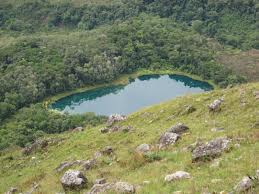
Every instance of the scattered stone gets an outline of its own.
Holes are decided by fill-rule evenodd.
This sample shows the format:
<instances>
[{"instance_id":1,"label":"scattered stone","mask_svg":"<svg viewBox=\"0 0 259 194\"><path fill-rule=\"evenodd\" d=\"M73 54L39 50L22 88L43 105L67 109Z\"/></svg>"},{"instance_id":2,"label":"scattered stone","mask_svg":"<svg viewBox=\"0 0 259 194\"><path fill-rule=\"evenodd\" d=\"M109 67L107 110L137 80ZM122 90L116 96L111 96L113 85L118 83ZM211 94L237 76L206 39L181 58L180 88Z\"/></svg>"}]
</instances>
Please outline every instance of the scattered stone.
<instances>
[{"instance_id":1,"label":"scattered stone","mask_svg":"<svg viewBox=\"0 0 259 194\"><path fill-rule=\"evenodd\" d=\"M210 130L213 132L215 132L224 131L225 129L221 127L215 127Z\"/></svg>"},{"instance_id":2,"label":"scattered stone","mask_svg":"<svg viewBox=\"0 0 259 194\"><path fill-rule=\"evenodd\" d=\"M80 164L82 162L80 160L76 160L76 161L69 162L69 161L62 162L55 170L58 172L60 172L64 170L65 169L77 164Z\"/></svg>"},{"instance_id":3,"label":"scattered stone","mask_svg":"<svg viewBox=\"0 0 259 194\"><path fill-rule=\"evenodd\" d=\"M259 101L259 91L255 91L254 94L254 95L257 101L258 99Z\"/></svg>"},{"instance_id":4,"label":"scattered stone","mask_svg":"<svg viewBox=\"0 0 259 194\"><path fill-rule=\"evenodd\" d=\"M39 185L38 183L34 182L31 189L24 194L32 194L33 193L38 189Z\"/></svg>"},{"instance_id":5,"label":"scattered stone","mask_svg":"<svg viewBox=\"0 0 259 194\"><path fill-rule=\"evenodd\" d=\"M189 130L189 127L181 123L178 123L178 124L172 127L167 131L171 133L175 133L179 135L180 135L184 133L188 130Z\"/></svg>"},{"instance_id":6,"label":"scattered stone","mask_svg":"<svg viewBox=\"0 0 259 194\"><path fill-rule=\"evenodd\" d=\"M178 171L172 174L171 174L165 176L165 180L166 182L170 182L182 179L190 179L191 177L189 173L182 171Z\"/></svg>"},{"instance_id":7,"label":"scattered stone","mask_svg":"<svg viewBox=\"0 0 259 194\"><path fill-rule=\"evenodd\" d=\"M186 107L185 110L180 114L183 115L190 114L196 111L196 108L192 105L188 105L184 107Z\"/></svg>"},{"instance_id":8,"label":"scattered stone","mask_svg":"<svg viewBox=\"0 0 259 194\"><path fill-rule=\"evenodd\" d=\"M132 185L126 182L116 182L114 186L115 187L115 191L119 193L126 193L124 194L129 193L135 193L135 187Z\"/></svg>"},{"instance_id":9,"label":"scattered stone","mask_svg":"<svg viewBox=\"0 0 259 194\"><path fill-rule=\"evenodd\" d=\"M143 185L147 185L151 183L150 181L143 181Z\"/></svg>"},{"instance_id":10,"label":"scattered stone","mask_svg":"<svg viewBox=\"0 0 259 194\"><path fill-rule=\"evenodd\" d=\"M104 148L103 149L101 152L104 154L109 155L113 153L113 148L111 146L107 146Z\"/></svg>"},{"instance_id":11,"label":"scattered stone","mask_svg":"<svg viewBox=\"0 0 259 194\"><path fill-rule=\"evenodd\" d=\"M247 176L244 176L246 177L242 177L244 178L236 185L234 189L235 189L235 191L239 192L243 192L248 190L252 187L253 183L251 179Z\"/></svg>"},{"instance_id":12,"label":"scattered stone","mask_svg":"<svg viewBox=\"0 0 259 194\"><path fill-rule=\"evenodd\" d=\"M109 128L107 127L105 127L101 129L100 132L103 133L108 133L109 132Z\"/></svg>"},{"instance_id":13,"label":"scattered stone","mask_svg":"<svg viewBox=\"0 0 259 194\"><path fill-rule=\"evenodd\" d=\"M259 169L257 170L256 171L256 176L258 180L259 178Z\"/></svg>"},{"instance_id":14,"label":"scattered stone","mask_svg":"<svg viewBox=\"0 0 259 194\"><path fill-rule=\"evenodd\" d=\"M142 144L140 145L136 148L136 150L137 152L142 153L146 153L150 151L150 147L149 144Z\"/></svg>"},{"instance_id":15,"label":"scattered stone","mask_svg":"<svg viewBox=\"0 0 259 194\"><path fill-rule=\"evenodd\" d=\"M82 166L84 170L89 170L93 168L95 166L96 166L97 161L94 159L89 159L91 160L87 160L82 162Z\"/></svg>"},{"instance_id":16,"label":"scattered stone","mask_svg":"<svg viewBox=\"0 0 259 194\"><path fill-rule=\"evenodd\" d=\"M181 137L178 134L174 133L167 132L165 133L160 137L159 142L159 149L161 149L172 144L176 143L176 141Z\"/></svg>"},{"instance_id":17,"label":"scattered stone","mask_svg":"<svg viewBox=\"0 0 259 194\"><path fill-rule=\"evenodd\" d=\"M211 183L215 184L216 183L222 182L222 179L213 179L212 178Z\"/></svg>"},{"instance_id":18,"label":"scattered stone","mask_svg":"<svg viewBox=\"0 0 259 194\"><path fill-rule=\"evenodd\" d=\"M107 193L112 191L118 193L125 193L123 194L131 193L135 193L135 187L132 185L126 182L118 182L114 183L109 183L99 184L95 184L87 194L96 194Z\"/></svg>"},{"instance_id":19,"label":"scattered stone","mask_svg":"<svg viewBox=\"0 0 259 194\"><path fill-rule=\"evenodd\" d=\"M75 170L69 170L67 171L66 171L62 178L61 177L61 181L60 179L62 185L65 190L75 189L75 190L83 188L86 185L87 181L86 177L79 171Z\"/></svg>"},{"instance_id":20,"label":"scattered stone","mask_svg":"<svg viewBox=\"0 0 259 194\"><path fill-rule=\"evenodd\" d=\"M220 166L220 163L221 159L215 159L211 165L209 166L212 168L216 168Z\"/></svg>"},{"instance_id":21,"label":"scattered stone","mask_svg":"<svg viewBox=\"0 0 259 194\"><path fill-rule=\"evenodd\" d=\"M222 98L218 99L217 99L214 101L209 105L208 106L209 110L215 112L220 110L221 106L222 102L223 104L224 99Z\"/></svg>"},{"instance_id":22,"label":"scattered stone","mask_svg":"<svg viewBox=\"0 0 259 194\"><path fill-rule=\"evenodd\" d=\"M93 186L90 191L85 194L96 194L107 193L107 192L112 190L114 186L114 184L112 183L107 183L103 184L97 184L93 185Z\"/></svg>"},{"instance_id":23,"label":"scattered stone","mask_svg":"<svg viewBox=\"0 0 259 194\"><path fill-rule=\"evenodd\" d=\"M206 143L203 143L196 147L192 152L192 158L193 162L201 160L209 160L218 156L224 151L228 149L228 146L230 141L225 137L219 137L221 138L217 138Z\"/></svg>"},{"instance_id":24,"label":"scattered stone","mask_svg":"<svg viewBox=\"0 0 259 194\"><path fill-rule=\"evenodd\" d=\"M47 147L49 143L47 140L38 140L36 141L31 145L25 147L22 151L23 154L25 155L29 155L39 149L42 149Z\"/></svg>"},{"instance_id":25,"label":"scattered stone","mask_svg":"<svg viewBox=\"0 0 259 194\"><path fill-rule=\"evenodd\" d=\"M127 117L123 115L115 114L114 115L110 115L108 119L107 124L109 126L113 125L115 122L123 121L127 119Z\"/></svg>"},{"instance_id":26,"label":"scattered stone","mask_svg":"<svg viewBox=\"0 0 259 194\"><path fill-rule=\"evenodd\" d=\"M240 144L238 143L237 142L234 146L236 147L234 148L240 148Z\"/></svg>"},{"instance_id":27,"label":"scattered stone","mask_svg":"<svg viewBox=\"0 0 259 194\"><path fill-rule=\"evenodd\" d=\"M94 155L94 159L98 159L98 158L102 157L102 153L99 151L97 151Z\"/></svg>"},{"instance_id":28,"label":"scattered stone","mask_svg":"<svg viewBox=\"0 0 259 194\"><path fill-rule=\"evenodd\" d=\"M84 131L84 128L82 127L77 127L73 129L70 129L71 132L80 132Z\"/></svg>"},{"instance_id":29,"label":"scattered stone","mask_svg":"<svg viewBox=\"0 0 259 194\"><path fill-rule=\"evenodd\" d=\"M106 179L104 178L100 178L102 179L97 179L95 180L95 184L105 184L106 183Z\"/></svg>"},{"instance_id":30,"label":"scattered stone","mask_svg":"<svg viewBox=\"0 0 259 194\"><path fill-rule=\"evenodd\" d=\"M17 188L13 187L12 187L8 190L10 191L5 192L5 194L14 194L18 191Z\"/></svg>"}]
</instances>

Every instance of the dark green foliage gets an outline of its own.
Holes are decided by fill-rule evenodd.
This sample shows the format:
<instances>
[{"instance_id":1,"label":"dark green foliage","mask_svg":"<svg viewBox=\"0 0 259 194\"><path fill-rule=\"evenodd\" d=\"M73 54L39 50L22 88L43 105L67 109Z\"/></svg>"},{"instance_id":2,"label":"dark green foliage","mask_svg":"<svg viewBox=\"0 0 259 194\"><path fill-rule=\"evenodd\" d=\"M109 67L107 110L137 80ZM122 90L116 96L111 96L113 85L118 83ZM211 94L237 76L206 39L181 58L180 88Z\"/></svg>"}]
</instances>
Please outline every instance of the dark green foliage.
<instances>
[{"instance_id":1,"label":"dark green foliage","mask_svg":"<svg viewBox=\"0 0 259 194\"><path fill-rule=\"evenodd\" d=\"M80 115L73 115L61 114L51 111L45 109L39 104L30 106L29 108L23 108L13 117L11 122L8 122L0 127L0 150L10 145L14 145L25 146L26 144L34 141L38 138L46 134L60 133L76 127L83 126L95 126L104 122L108 119L103 116L97 116L93 113L88 113ZM1 104L0 108L5 108Z\"/></svg>"}]
</instances>

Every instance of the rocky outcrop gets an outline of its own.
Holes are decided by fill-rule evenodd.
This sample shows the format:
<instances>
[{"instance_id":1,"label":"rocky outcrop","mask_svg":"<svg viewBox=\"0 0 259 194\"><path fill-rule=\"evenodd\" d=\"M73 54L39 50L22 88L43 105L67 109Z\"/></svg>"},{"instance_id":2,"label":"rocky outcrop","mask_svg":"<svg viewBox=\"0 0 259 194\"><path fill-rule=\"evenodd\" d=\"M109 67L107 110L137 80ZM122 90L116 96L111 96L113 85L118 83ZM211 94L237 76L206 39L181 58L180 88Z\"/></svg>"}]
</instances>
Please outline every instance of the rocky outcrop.
<instances>
[{"instance_id":1,"label":"rocky outcrop","mask_svg":"<svg viewBox=\"0 0 259 194\"><path fill-rule=\"evenodd\" d=\"M114 115L110 115L108 119L107 124L109 126L113 125L115 122L123 121L127 119L127 117L123 115L115 114Z\"/></svg>"},{"instance_id":2,"label":"rocky outcrop","mask_svg":"<svg viewBox=\"0 0 259 194\"><path fill-rule=\"evenodd\" d=\"M33 144L26 147L22 150L22 153L25 155L29 155L39 149L43 149L47 147L49 143L49 141L47 140L38 140L33 143Z\"/></svg>"},{"instance_id":3,"label":"rocky outcrop","mask_svg":"<svg viewBox=\"0 0 259 194\"><path fill-rule=\"evenodd\" d=\"M173 144L177 142L176 141L181 137L178 134L174 133L167 132L163 134L162 135L159 140L159 149L161 149Z\"/></svg>"},{"instance_id":4,"label":"rocky outcrop","mask_svg":"<svg viewBox=\"0 0 259 194\"><path fill-rule=\"evenodd\" d=\"M252 188L253 184L253 181L249 178L251 177L246 176L244 177L243 177L241 181L235 186L234 190L237 192L244 192Z\"/></svg>"},{"instance_id":5,"label":"rocky outcrop","mask_svg":"<svg viewBox=\"0 0 259 194\"><path fill-rule=\"evenodd\" d=\"M167 131L171 133L175 133L179 135L180 135L184 133L189 130L189 127L183 124L183 123L179 123L171 127L171 128Z\"/></svg>"},{"instance_id":6,"label":"rocky outcrop","mask_svg":"<svg viewBox=\"0 0 259 194\"><path fill-rule=\"evenodd\" d=\"M172 174L167 175L165 176L165 180L166 182L170 182L183 179L190 179L191 177L191 175L187 172L182 171L178 171Z\"/></svg>"},{"instance_id":7,"label":"rocky outcrop","mask_svg":"<svg viewBox=\"0 0 259 194\"><path fill-rule=\"evenodd\" d=\"M224 100L223 98L219 98L221 99L217 99L213 101L210 105L208 105L209 110L213 112L219 111L221 108L221 106Z\"/></svg>"},{"instance_id":8,"label":"rocky outcrop","mask_svg":"<svg viewBox=\"0 0 259 194\"><path fill-rule=\"evenodd\" d=\"M65 190L76 190L81 189L85 187L87 182L87 179L80 171L76 170L69 170L67 171L66 171L62 178L60 180L62 185Z\"/></svg>"},{"instance_id":9,"label":"rocky outcrop","mask_svg":"<svg viewBox=\"0 0 259 194\"><path fill-rule=\"evenodd\" d=\"M220 137L222 138L217 138L206 143L199 143L199 144L192 152L192 158L193 162L201 160L209 160L215 158L215 157L220 155L223 152L228 149L230 141L225 137Z\"/></svg>"},{"instance_id":10,"label":"rocky outcrop","mask_svg":"<svg viewBox=\"0 0 259 194\"><path fill-rule=\"evenodd\" d=\"M150 145L148 144L143 144L139 145L136 149L136 152L141 153L146 153L150 151Z\"/></svg>"}]
</instances>

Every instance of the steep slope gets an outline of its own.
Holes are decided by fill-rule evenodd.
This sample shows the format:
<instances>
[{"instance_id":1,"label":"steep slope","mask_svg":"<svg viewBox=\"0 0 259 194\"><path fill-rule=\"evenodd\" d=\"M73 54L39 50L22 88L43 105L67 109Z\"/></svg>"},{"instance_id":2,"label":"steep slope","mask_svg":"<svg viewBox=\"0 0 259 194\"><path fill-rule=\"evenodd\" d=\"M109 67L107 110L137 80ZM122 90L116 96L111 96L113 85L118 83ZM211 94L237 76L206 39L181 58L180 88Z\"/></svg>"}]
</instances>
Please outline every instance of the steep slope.
<instances>
[{"instance_id":1,"label":"steep slope","mask_svg":"<svg viewBox=\"0 0 259 194\"><path fill-rule=\"evenodd\" d=\"M99 130L105 126L101 126L80 132L73 133L69 132L49 137L61 141L38 150L26 156L19 149L11 148L0 154L0 193L6 192L12 185L22 192L29 191L35 181L39 185L34 193L50 193L63 192L60 180L66 169L82 169L80 165L74 165L59 172L53 170L65 161L86 160L92 158L95 153L107 146L112 146L114 153L109 156L104 155L97 159L97 165L92 169L83 171L89 182L88 187L80 192L84 193L90 189L96 178L104 177L109 182L121 180L131 183L137 188L137 193L170 193L181 190L185 193L200 193L206 191L212 192L229 191L246 175L254 175L259 166L259 100L255 93L259 90L259 83L238 86L232 89L216 90L208 93L187 96L144 109L131 115L126 120L114 125L133 127L129 132L114 132L102 134ZM215 159L202 162L192 162L192 154L188 147L199 139L206 142L217 137L228 137L231 141L229 150L223 153ZM161 135L168 129L179 122L183 123L191 129L187 133L183 134L176 144L172 145L165 149L159 150L155 147ZM173 183L167 183L163 180L165 176L179 170L183 170L191 173L192 179L177 181ZM135 152L136 147L144 142L153 146L151 152L145 156ZM224 96L224 101L219 112L210 112L207 105ZM255 179L253 191L259 193L258 180ZM216 127L224 128L224 131L210 131ZM150 184L143 184L143 181L150 181ZM192 108L186 111L186 107L191 106Z\"/></svg>"}]
</instances>

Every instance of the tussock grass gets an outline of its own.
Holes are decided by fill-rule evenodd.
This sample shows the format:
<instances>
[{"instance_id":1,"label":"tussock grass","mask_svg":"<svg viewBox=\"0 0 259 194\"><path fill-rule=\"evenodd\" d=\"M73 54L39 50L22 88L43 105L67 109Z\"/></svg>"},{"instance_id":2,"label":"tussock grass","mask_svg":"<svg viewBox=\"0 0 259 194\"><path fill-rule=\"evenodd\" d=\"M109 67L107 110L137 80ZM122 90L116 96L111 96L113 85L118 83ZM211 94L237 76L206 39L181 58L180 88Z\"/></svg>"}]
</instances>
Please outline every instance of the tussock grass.
<instances>
[{"instance_id":1,"label":"tussock grass","mask_svg":"<svg viewBox=\"0 0 259 194\"><path fill-rule=\"evenodd\" d=\"M235 184L245 175L254 175L255 170L259 168L259 129L254 124L259 121L259 101L255 99L253 92L259 90L259 83L254 83L223 90L215 90L211 92L195 95L190 95L143 109L129 116L127 120L118 125L132 126L133 130L127 133L123 132L118 132L107 134L101 134L99 130L102 126L85 130L80 133L66 133L52 136L66 138L60 144L48 147L47 151L40 151L29 156L23 156L18 148L14 148L0 154L0 194L13 185L23 191L28 191L34 181L40 184L37 193L50 193L61 192L62 188L59 180L64 172L57 173L53 170L62 162L67 161L89 159L93 157L94 153L106 146L111 145L114 149L114 154L110 156L104 156L98 159L98 166L91 170L84 172L89 181L89 189L96 178L105 177L109 182L118 180L127 181L139 187L137 193L170 193L181 190L187 193L200 193L204 191L216 192L225 191L231 191ZM192 163L191 154L186 148L198 139L206 141L222 136L226 136L232 139L230 151L223 153L219 158L219 167L210 166L216 161ZM155 149L146 157L135 153L135 148L142 143L156 144L161 134L178 122L184 123L190 127L190 132L186 134L174 145L170 146L165 150L159 151ZM193 178L168 184L164 182L165 175L179 170L189 171ZM209 113L207 105L214 100L223 96L225 100L219 113ZM186 105L192 105L197 110L189 114L180 114ZM222 127L226 130L219 132L210 132L212 127ZM150 181L148 185L142 184L145 180ZM259 192L258 186L254 188L255 192ZM240 144L239 149L234 145ZM81 169L76 166L72 169ZM242 104L243 100L247 104Z\"/></svg>"}]
</instances>

